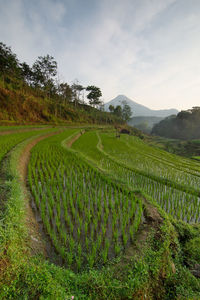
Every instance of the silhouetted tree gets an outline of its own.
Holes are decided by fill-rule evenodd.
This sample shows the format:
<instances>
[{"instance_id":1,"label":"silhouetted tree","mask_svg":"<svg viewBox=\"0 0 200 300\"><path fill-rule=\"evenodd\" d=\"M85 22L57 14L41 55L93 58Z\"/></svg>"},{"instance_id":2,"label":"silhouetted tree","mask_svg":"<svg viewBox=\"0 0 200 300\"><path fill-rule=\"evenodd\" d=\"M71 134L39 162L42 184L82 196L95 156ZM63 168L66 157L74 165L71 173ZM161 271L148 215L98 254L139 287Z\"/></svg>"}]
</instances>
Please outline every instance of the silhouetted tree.
<instances>
[{"instance_id":1,"label":"silhouetted tree","mask_svg":"<svg viewBox=\"0 0 200 300\"><path fill-rule=\"evenodd\" d=\"M131 108L128 104L126 100L122 101L123 106L122 109L122 116L123 120L127 122L130 118L132 114Z\"/></svg>"},{"instance_id":2,"label":"silhouetted tree","mask_svg":"<svg viewBox=\"0 0 200 300\"><path fill-rule=\"evenodd\" d=\"M122 118L122 107L119 105L117 105L114 110L114 114L120 118Z\"/></svg>"},{"instance_id":3,"label":"silhouetted tree","mask_svg":"<svg viewBox=\"0 0 200 300\"><path fill-rule=\"evenodd\" d=\"M114 112L115 107L113 105L109 105L109 108L110 112Z\"/></svg>"},{"instance_id":4,"label":"silhouetted tree","mask_svg":"<svg viewBox=\"0 0 200 300\"><path fill-rule=\"evenodd\" d=\"M100 88L99 88L95 86L88 86L86 89L87 92L88 90L89 94L88 93L87 97L89 100L89 104L93 106L98 106L101 102L100 98L102 95Z\"/></svg>"}]
</instances>

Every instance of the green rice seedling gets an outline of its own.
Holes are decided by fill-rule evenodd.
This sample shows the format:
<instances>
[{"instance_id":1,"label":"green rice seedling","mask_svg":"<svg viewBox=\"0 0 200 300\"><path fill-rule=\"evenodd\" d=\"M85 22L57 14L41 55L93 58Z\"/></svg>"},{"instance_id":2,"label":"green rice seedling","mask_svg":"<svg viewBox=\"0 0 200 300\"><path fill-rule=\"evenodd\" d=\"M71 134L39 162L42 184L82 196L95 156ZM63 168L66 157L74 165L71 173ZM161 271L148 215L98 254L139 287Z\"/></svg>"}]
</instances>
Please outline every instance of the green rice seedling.
<instances>
[{"instance_id":1,"label":"green rice seedling","mask_svg":"<svg viewBox=\"0 0 200 300\"><path fill-rule=\"evenodd\" d=\"M92 242L94 238L94 227L92 226L90 234L90 238Z\"/></svg>"},{"instance_id":2,"label":"green rice seedling","mask_svg":"<svg viewBox=\"0 0 200 300\"><path fill-rule=\"evenodd\" d=\"M76 256L75 257L75 258L77 266L78 271L80 271L82 263L82 257L78 255Z\"/></svg>"},{"instance_id":3,"label":"green rice seedling","mask_svg":"<svg viewBox=\"0 0 200 300\"><path fill-rule=\"evenodd\" d=\"M57 202L56 205L56 209L58 218L60 219L61 211L60 202Z\"/></svg>"},{"instance_id":4,"label":"green rice seedling","mask_svg":"<svg viewBox=\"0 0 200 300\"><path fill-rule=\"evenodd\" d=\"M68 212L65 211L64 214L66 224L70 229L71 219L69 215Z\"/></svg>"},{"instance_id":5,"label":"green rice seedling","mask_svg":"<svg viewBox=\"0 0 200 300\"><path fill-rule=\"evenodd\" d=\"M77 236L78 240L80 240L81 232L81 228L79 226L77 229Z\"/></svg>"},{"instance_id":6,"label":"green rice seedling","mask_svg":"<svg viewBox=\"0 0 200 300\"><path fill-rule=\"evenodd\" d=\"M102 227L102 237L104 238L105 237L106 229L106 225L105 223Z\"/></svg>"},{"instance_id":7,"label":"green rice seedling","mask_svg":"<svg viewBox=\"0 0 200 300\"><path fill-rule=\"evenodd\" d=\"M114 249L115 251L115 255L118 256L119 255L121 251L121 247L119 243L115 243Z\"/></svg>"},{"instance_id":8,"label":"green rice seedling","mask_svg":"<svg viewBox=\"0 0 200 300\"><path fill-rule=\"evenodd\" d=\"M94 227L95 231L97 231L98 223L98 219L96 218L95 217L93 221L94 223Z\"/></svg>"},{"instance_id":9,"label":"green rice seedling","mask_svg":"<svg viewBox=\"0 0 200 300\"><path fill-rule=\"evenodd\" d=\"M62 225L62 234L61 235L64 245L66 245L67 241L67 234L64 228L63 227Z\"/></svg>"},{"instance_id":10,"label":"green rice seedling","mask_svg":"<svg viewBox=\"0 0 200 300\"><path fill-rule=\"evenodd\" d=\"M100 222L102 217L102 213L103 211L102 206L98 209L97 213L98 221Z\"/></svg>"},{"instance_id":11,"label":"green rice seedling","mask_svg":"<svg viewBox=\"0 0 200 300\"><path fill-rule=\"evenodd\" d=\"M99 234L97 241L97 248L100 248L102 241L102 236Z\"/></svg>"},{"instance_id":12,"label":"green rice seedling","mask_svg":"<svg viewBox=\"0 0 200 300\"><path fill-rule=\"evenodd\" d=\"M61 247L59 253L60 251L60 254L63 260L67 259L66 258L66 254L65 249L64 247Z\"/></svg>"},{"instance_id":13,"label":"green rice seedling","mask_svg":"<svg viewBox=\"0 0 200 300\"><path fill-rule=\"evenodd\" d=\"M93 268L95 260L95 259L92 254L89 254L88 257L88 263L90 268Z\"/></svg>"},{"instance_id":14,"label":"green rice seedling","mask_svg":"<svg viewBox=\"0 0 200 300\"><path fill-rule=\"evenodd\" d=\"M129 232L131 239L132 243L134 240L134 225L131 225L129 228Z\"/></svg>"},{"instance_id":15,"label":"green rice seedling","mask_svg":"<svg viewBox=\"0 0 200 300\"><path fill-rule=\"evenodd\" d=\"M89 240L87 236L86 235L85 241L85 245L87 250L89 250Z\"/></svg>"},{"instance_id":16,"label":"green rice seedling","mask_svg":"<svg viewBox=\"0 0 200 300\"><path fill-rule=\"evenodd\" d=\"M56 226L58 231L60 231L61 224L60 221L60 217L59 219L58 215L55 216L55 220Z\"/></svg>"},{"instance_id":17,"label":"green rice seedling","mask_svg":"<svg viewBox=\"0 0 200 300\"><path fill-rule=\"evenodd\" d=\"M33 190L33 194L35 199L36 205L39 211L40 207L40 202L39 197L36 191L35 190L34 186L32 192Z\"/></svg>"},{"instance_id":18,"label":"green rice seedling","mask_svg":"<svg viewBox=\"0 0 200 300\"><path fill-rule=\"evenodd\" d=\"M76 220L76 210L74 206L71 207L72 216L74 221Z\"/></svg>"},{"instance_id":19,"label":"green rice seedling","mask_svg":"<svg viewBox=\"0 0 200 300\"><path fill-rule=\"evenodd\" d=\"M80 243L79 242L77 250L78 252L78 256L80 256L81 258L82 252L82 248Z\"/></svg>"},{"instance_id":20,"label":"green rice seedling","mask_svg":"<svg viewBox=\"0 0 200 300\"><path fill-rule=\"evenodd\" d=\"M95 259L97 251L97 245L98 244L94 243L92 245L92 255L94 258Z\"/></svg>"},{"instance_id":21,"label":"green rice seedling","mask_svg":"<svg viewBox=\"0 0 200 300\"><path fill-rule=\"evenodd\" d=\"M71 251L66 253L67 258L67 262L70 268L71 264L72 266L74 256L72 252Z\"/></svg>"},{"instance_id":22,"label":"green rice seedling","mask_svg":"<svg viewBox=\"0 0 200 300\"><path fill-rule=\"evenodd\" d=\"M125 248L126 246L126 245L128 241L128 236L123 228L122 234L123 244Z\"/></svg>"},{"instance_id":23,"label":"green rice seedling","mask_svg":"<svg viewBox=\"0 0 200 300\"><path fill-rule=\"evenodd\" d=\"M87 236L88 228L88 224L87 219L84 224L85 234L85 236Z\"/></svg>"},{"instance_id":24,"label":"green rice seedling","mask_svg":"<svg viewBox=\"0 0 200 300\"><path fill-rule=\"evenodd\" d=\"M113 236L114 242L117 242L119 233L118 234L118 230L116 227L113 231Z\"/></svg>"},{"instance_id":25,"label":"green rice seedling","mask_svg":"<svg viewBox=\"0 0 200 300\"><path fill-rule=\"evenodd\" d=\"M53 220L53 211L50 205L48 207L49 216L50 220Z\"/></svg>"},{"instance_id":26,"label":"green rice seedling","mask_svg":"<svg viewBox=\"0 0 200 300\"><path fill-rule=\"evenodd\" d=\"M107 261L108 259L108 248L104 247L106 248L103 248L102 253L102 257L104 265Z\"/></svg>"},{"instance_id":27,"label":"green rice seedling","mask_svg":"<svg viewBox=\"0 0 200 300\"><path fill-rule=\"evenodd\" d=\"M83 222L83 221L82 217L79 216L78 220L79 222L79 226L81 229Z\"/></svg>"},{"instance_id":28,"label":"green rice seedling","mask_svg":"<svg viewBox=\"0 0 200 300\"><path fill-rule=\"evenodd\" d=\"M105 196L103 199L104 205L104 209L106 209L107 205L107 201Z\"/></svg>"},{"instance_id":29,"label":"green rice seedling","mask_svg":"<svg viewBox=\"0 0 200 300\"><path fill-rule=\"evenodd\" d=\"M72 234L69 238L69 242L68 240L69 244L70 253L71 252L73 252L75 248L75 242L72 236Z\"/></svg>"},{"instance_id":30,"label":"green rice seedling","mask_svg":"<svg viewBox=\"0 0 200 300\"><path fill-rule=\"evenodd\" d=\"M46 222L46 226L45 227L47 233L51 238L52 233L52 229L49 222Z\"/></svg>"},{"instance_id":31,"label":"green rice seedling","mask_svg":"<svg viewBox=\"0 0 200 300\"><path fill-rule=\"evenodd\" d=\"M90 224L92 216L90 211L87 211L87 220L88 224Z\"/></svg>"}]
</instances>

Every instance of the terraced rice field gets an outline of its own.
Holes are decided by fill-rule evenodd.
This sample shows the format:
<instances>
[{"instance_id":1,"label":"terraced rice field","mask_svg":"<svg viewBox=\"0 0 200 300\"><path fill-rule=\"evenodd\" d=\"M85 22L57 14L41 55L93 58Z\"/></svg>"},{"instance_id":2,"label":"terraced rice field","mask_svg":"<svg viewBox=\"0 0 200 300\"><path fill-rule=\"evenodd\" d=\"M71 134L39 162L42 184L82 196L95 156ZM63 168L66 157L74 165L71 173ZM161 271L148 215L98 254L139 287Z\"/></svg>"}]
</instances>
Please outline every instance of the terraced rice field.
<instances>
[{"instance_id":1,"label":"terraced rice field","mask_svg":"<svg viewBox=\"0 0 200 300\"><path fill-rule=\"evenodd\" d=\"M115 133L93 132L86 132L82 137L73 144L72 149L79 151L93 163L115 178L121 181L132 189L139 189L143 191L153 199L168 213L176 219L180 219L188 223L199 222L200 218L200 171L199 164L191 160L182 158L164 151L149 146L137 138L125 135L121 136L120 140L115 138Z\"/></svg>"},{"instance_id":2,"label":"terraced rice field","mask_svg":"<svg viewBox=\"0 0 200 300\"><path fill-rule=\"evenodd\" d=\"M200 168L198 162L173 155L147 145L136 137L124 135L117 140L113 131L90 130L80 135L80 129L63 129L62 131L39 142L32 148L28 169L28 187L31 193L31 204L35 212L40 216L45 232L62 261L64 265L77 271L95 266L105 265L108 261L116 258L123 253L135 240L138 230L145 219L144 214L144 196L157 203L173 218L189 223L198 223L200 219ZM0 161L5 157L6 153L19 143L34 136L57 130L55 129L45 129L41 130L16 133L0 136Z\"/></svg>"},{"instance_id":3,"label":"terraced rice field","mask_svg":"<svg viewBox=\"0 0 200 300\"><path fill-rule=\"evenodd\" d=\"M134 193L108 180L98 171L90 166L82 159L77 155L71 151L63 148L61 142L75 132L75 130L68 130L68 131L39 142L32 151L29 167L29 182L31 191L38 210L42 218L46 230L54 246L65 262L69 266L74 265L79 270L83 266L93 267L93 265L105 264L109 258L113 258L120 254L123 249L133 241L141 221L143 213L142 200L136 197Z\"/></svg>"}]
</instances>

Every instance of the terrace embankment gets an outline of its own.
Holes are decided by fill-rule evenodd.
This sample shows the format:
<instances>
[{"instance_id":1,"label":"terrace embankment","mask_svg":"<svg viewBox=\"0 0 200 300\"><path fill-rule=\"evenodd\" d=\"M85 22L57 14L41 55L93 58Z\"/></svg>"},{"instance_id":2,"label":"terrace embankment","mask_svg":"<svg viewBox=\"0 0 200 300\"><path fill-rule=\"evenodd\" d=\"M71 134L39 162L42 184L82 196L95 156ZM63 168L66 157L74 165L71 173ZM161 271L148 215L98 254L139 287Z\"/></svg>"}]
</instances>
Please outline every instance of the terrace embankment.
<instances>
[{"instance_id":1,"label":"terrace embankment","mask_svg":"<svg viewBox=\"0 0 200 300\"><path fill-rule=\"evenodd\" d=\"M136 239L134 244L128 247L125 252L124 259L124 263L126 263L130 262L131 258L134 256L140 257L141 259L141 256L146 245L148 241L148 239L151 233L157 238L161 236L160 232L160 228L163 223L163 219L160 215L156 207L155 207L151 204L144 198L142 198L143 204L144 209L143 210L144 221L140 224L139 230L138 230Z\"/></svg>"},{"instance_id":2,"label":"terrace embankment","mask_svg":"<svg viewBox=\"0 0 200 300\"><path fill-rule=\"evenodd\" d=\"M71 147L76 140L78 140L81 135L84 134L85 130L83 130L80 132L71 139L68 141L66 145L67 145L67 147L71 148Z\"/></svg>"},{"instance_id":3,"label":"terrace embankment","mask_svg":"<svg viewBox=\"0 0 200 300\"><path fill-rule=\"evenodd\" d=\"M156 299L158 300L165 299L164 296L167 292L165 287L168 276L175 276L176 272L176 266L175 266L172 254L176 255L177 247L174 237L175 235L173 227L169 226L166 227L166 221L157 208L142 196L141 196L143 203L144 222L140 224L134 243L125 250L125 253L120 262L114 266L114 272L117 279L121 281L129 269L132 269L135 282L141 281L138 285L133 294L131 299L147 299L151 300ZM145 281L145 271L149 279ZM144 283L142 280L144 277Z\"/></svg>"},{"instance_id":4,"label":"terrace embankment","mask_svg":"<svg viewBox=\"0 0 200 300\"><path fill-rule=\"evenodd\" d=\"M28 236L29 240L27 242L30 247L31 251L32 254L36 254L43 253L46 257L46 247L42 237L41 231L39 227L39 225L36 219L30 203L31 203L30 198L30 194L27 188L27 179L28 161L29 163L31 149L39 142L44 139L58 133L59 131L57 132L52 132L48 134L41 136L38 137L29 143L23 150L20 156L19 162L18 165L18 170L21 180L21 185L25 196L26 210L26 223L28 230L29 235Z\"/></svg>"},{"instance_id":5,"label":"terrace embankment","mask_svg":"<svg viewBox=\"0 0 200 300\"><path fill-rule=\"evenodd\" d=\"M20 133L24 132L35 131L45 129L47 128L39 127L36 128L32 127L34 128L23 128L25 129L21 128L23 129L10 130L0 131L0 135L6 135L16 133Z\"/></svg>"}]
</instances>

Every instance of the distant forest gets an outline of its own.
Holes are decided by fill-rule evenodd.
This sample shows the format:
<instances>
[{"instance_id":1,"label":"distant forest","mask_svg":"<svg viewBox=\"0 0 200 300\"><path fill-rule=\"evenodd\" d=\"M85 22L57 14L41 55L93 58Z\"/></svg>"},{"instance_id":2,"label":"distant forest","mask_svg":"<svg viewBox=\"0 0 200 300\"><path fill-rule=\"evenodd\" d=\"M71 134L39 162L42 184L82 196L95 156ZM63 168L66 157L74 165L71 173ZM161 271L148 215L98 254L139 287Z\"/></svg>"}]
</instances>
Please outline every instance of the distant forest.
<instances>
[{"instance_id":1,"label":"distant forest","mask_svg":"<svg viewBox=\"0 0 200 300\"><path fill-rule=\"evenodd\" d=\"M186 139L184 140L193 139L200 139L200 107L192 107L194 108L184 111L182 111L175 116L175 115L168 117L163 120L155 125L152 130L152 134L161 136L169 138L180 139Z\"/></svg>"}]
</instances>

